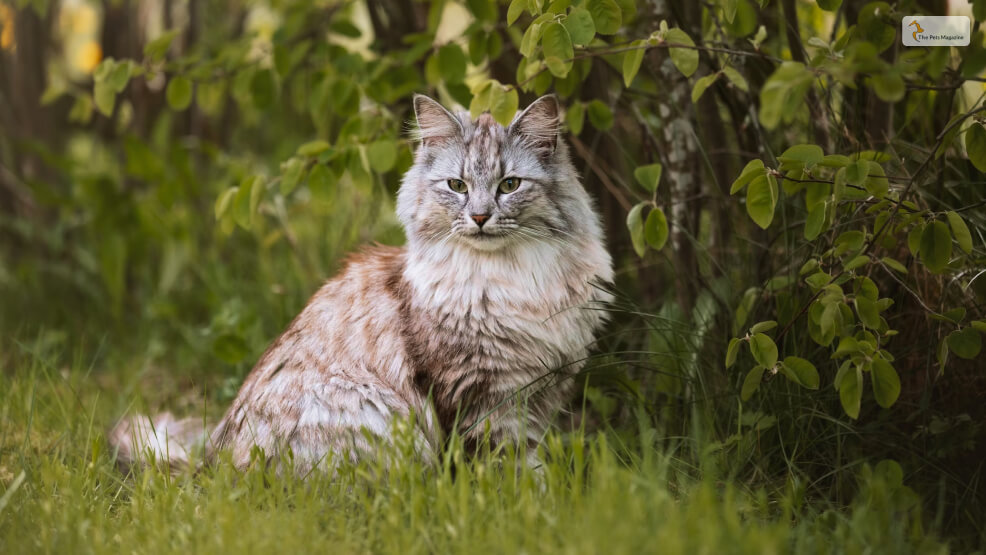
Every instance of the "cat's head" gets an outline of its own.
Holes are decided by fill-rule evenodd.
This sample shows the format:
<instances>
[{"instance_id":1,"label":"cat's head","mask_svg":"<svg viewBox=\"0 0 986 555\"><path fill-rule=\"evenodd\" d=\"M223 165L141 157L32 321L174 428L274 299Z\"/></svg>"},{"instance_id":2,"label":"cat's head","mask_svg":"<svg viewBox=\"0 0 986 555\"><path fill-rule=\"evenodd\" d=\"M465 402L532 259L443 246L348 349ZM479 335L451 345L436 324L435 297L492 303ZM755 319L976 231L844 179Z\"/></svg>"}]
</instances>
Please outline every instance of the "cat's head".
<instances>
[{"instance_id":1,"label":"cat's head","mask_svg":"<svg viewBox=\"0 0 986 555\"><path fill-rule=\"evenodd\" d=\"M462 244L481 251L496 251L515 245L534 242L568 242L594 220L587 196L569 159L566 147L560 139L560 105L554 95L541 97L517 115L508 127L501 126L488 112L473 121L468 112L452 113L430 98L418 95L413 98L417 123L416 138L420 141L412 168L405 175L398 198L398 214L411 241L416 244Z\"/></svg>"}]
</instances>

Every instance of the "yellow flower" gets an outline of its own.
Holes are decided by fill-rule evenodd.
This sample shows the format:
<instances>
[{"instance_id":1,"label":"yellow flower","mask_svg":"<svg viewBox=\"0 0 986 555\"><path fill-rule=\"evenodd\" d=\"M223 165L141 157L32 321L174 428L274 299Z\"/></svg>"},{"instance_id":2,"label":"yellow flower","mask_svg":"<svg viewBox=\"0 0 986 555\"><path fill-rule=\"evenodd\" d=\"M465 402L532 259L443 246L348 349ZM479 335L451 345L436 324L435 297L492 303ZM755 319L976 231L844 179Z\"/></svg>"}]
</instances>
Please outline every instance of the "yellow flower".
<instances>
[{"instance_id":1,"label":"yellow flower","mask_svg":"<svg viewBox=\"0 0 986 555\"><path fill-rule=\"evenodd\" d=\"M74 60L77 68L86 73L91 73L102 60L102 52L99 43L91 39L83 45L77 53Z\"/></svg>"},{"instance_id":2,"label":"yellow flower","mask_svg":"<svg viewBox=\"0 0 986 555\"><path fill-rule=\"evenodd\" d=\"M14 50L15 46L15 40L14 27L15 15L13 9L6 4L0 3L0 49L5 50Z\"/></svg>"}]
</instances>

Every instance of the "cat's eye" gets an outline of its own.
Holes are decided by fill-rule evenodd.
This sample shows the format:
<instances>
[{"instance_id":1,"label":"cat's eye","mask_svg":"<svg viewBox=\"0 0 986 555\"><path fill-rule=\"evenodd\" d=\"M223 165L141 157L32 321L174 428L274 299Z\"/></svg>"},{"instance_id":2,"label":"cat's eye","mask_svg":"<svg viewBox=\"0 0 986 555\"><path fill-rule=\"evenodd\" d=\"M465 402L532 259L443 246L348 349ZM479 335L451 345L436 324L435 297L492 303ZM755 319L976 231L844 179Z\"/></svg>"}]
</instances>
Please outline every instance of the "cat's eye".
<instances>
[{"instance_id":1,"label":"cat's eye","mask_svg":"<svg viewBox=\"0 0 986 555\"><path fill-rule=\"evenodd\" d=\"M500 193L510 193L517 190L521 183L521 179L514 177L510 177L503 180L500 184L498 189Z\"/></svg>"},{"instance_id":2,"label":"cat's eye","mask_svg":"<svg viewBox=\"0 0 986 555\"><path fill-rule=\"evenodd\" d=\"M457 179L449 179L447 182L450 189L457 193L467 193L467 186L463 180Z\"/></svg>"}]
</instances>

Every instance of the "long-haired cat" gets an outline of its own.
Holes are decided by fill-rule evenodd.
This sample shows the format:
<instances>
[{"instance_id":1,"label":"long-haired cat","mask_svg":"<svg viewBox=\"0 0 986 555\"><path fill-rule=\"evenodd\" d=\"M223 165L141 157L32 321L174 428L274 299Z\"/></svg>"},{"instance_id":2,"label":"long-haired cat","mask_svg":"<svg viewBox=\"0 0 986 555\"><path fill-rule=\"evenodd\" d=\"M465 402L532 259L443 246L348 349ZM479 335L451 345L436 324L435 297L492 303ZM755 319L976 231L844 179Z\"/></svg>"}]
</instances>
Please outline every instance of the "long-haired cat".
<instances>
[{"instance_id":1,"label":"long-haired cat","mask_svg":"<svg viewBox=\"0 0 986 555\"><path fill-rule=\"evenodd\" d=\"M540 97L504 128L487 113L472 121L467 112L453 114L427 96L414 97L419 145L398 194L397 213L408 237L405 248L374 247L352 257L343 271L323 286L253 368L225 416L206 440L208 454L227 449L238 468L249 465L255 445L269 458L289 453L298 471L308 471L329 458L371 456L371 437L388 438L394 419L415 414L423 449L434 449L455 427L469 446L487 434L494 443L509 441L535 445L571 390L571 376L580 369L603 318L603 304L610 299L603 287L612 280L611 258L604 247L599 221L560 136L560 107L555 96ZM174 465L186 464L188 443L205 436L201 419L176 420L167 414L123 420L110 434L124 465L150 454Z\"/></svg>"}]
</instances>

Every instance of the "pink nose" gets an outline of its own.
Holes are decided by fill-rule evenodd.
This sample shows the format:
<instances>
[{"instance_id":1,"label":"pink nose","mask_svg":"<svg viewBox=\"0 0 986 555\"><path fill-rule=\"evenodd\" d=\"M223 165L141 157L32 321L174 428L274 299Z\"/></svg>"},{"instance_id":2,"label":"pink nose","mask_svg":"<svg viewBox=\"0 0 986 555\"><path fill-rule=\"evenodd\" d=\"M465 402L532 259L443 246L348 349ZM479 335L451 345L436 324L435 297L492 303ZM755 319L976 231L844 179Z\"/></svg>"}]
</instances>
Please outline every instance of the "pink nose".
<instances>
[{"instance_id":1,"label":"pink nose","mask_svg":"<svg viewBox=\"0 0 986 555\"><path fill-rule=\"evenodd\" d=\"M491 217L487 214L471 214L470 216L473 221L481 228L484 224Z\"/></svg>"}]
</instances>

